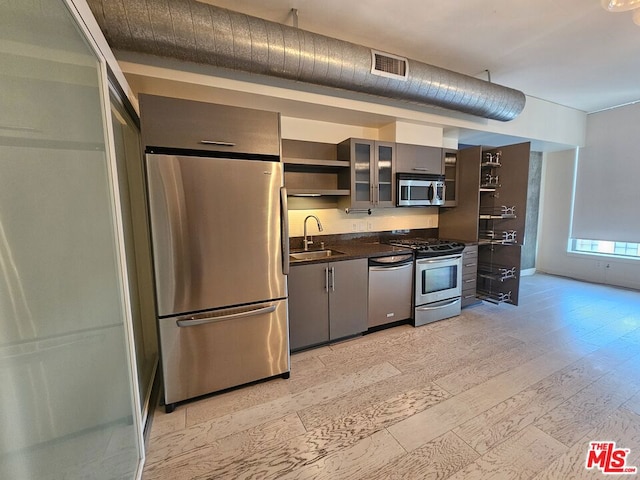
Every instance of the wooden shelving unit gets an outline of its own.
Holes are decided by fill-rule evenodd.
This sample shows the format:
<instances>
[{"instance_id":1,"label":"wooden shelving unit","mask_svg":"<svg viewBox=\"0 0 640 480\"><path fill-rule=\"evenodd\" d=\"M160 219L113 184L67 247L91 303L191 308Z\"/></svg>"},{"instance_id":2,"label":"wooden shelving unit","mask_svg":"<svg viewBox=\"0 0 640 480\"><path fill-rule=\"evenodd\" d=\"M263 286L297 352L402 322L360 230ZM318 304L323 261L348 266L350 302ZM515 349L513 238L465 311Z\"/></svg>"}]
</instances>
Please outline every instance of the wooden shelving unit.
<instances>
[{"instance_id":1,"label":"wooden shelving unit","mask_svg":"<svg viewBox=\"0 0 640 480\"><path fill-rule=\"evenodd\" d=\"M519 287L521 247L524 237L528 168L530 144L525 143L494 148L471 147L457 152L458 195L456 207L440 210L439 231L441 237L454 238L478 243L476 293L478 298L495 303L509 303L517 305L519 296Z\"/></svg>"},{"instance_id":2,"label":"wooden shelving unit","mask_svg":"<svg viewBox=\"0 0 640 480\"><path fill-rule=\"evenodd\" d=\"M344 197L350 195L349 181L350 169L350 162L337 159L337 146L333 144L284 139L282 143L282 160L285 172L285 184L289 196L312 197Z\"/></svg>"}]
</instances>

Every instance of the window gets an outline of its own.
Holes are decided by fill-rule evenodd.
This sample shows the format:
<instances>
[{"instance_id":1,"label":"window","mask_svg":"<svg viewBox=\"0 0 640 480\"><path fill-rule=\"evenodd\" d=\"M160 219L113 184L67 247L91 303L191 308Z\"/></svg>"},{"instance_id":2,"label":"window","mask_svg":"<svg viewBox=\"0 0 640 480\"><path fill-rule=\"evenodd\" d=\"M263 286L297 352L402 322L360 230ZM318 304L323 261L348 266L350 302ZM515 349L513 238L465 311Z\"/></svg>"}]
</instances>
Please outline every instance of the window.
<instances>
[{"instance_id":1,"label":"window","mask_svg":"<svg viewBox=\"0 0 640 480\"><path fill-rule=\"evenodd\" d=\"M588 253L612 256L631 257L640 257L640 245L639 243L596 240L572 239L571 244L571 251L579 253Z\"/></svg>"},{"instance_id":2,"label":"window","mask_svg":"<svg viewBox=\"0 0 640 480\"><path fill-rule=\"evenodd\" d=\"M585 146L580 148L576 168L573 213L570 237L574 239L591 239L606 240L612 242L640 242L640 190L637 185L640 174L640 146L638 139L640 120L640 103L633 104L587 115ZM608 254L614 254L615 246L613 248Z\"/></svg>"}]
</instances>

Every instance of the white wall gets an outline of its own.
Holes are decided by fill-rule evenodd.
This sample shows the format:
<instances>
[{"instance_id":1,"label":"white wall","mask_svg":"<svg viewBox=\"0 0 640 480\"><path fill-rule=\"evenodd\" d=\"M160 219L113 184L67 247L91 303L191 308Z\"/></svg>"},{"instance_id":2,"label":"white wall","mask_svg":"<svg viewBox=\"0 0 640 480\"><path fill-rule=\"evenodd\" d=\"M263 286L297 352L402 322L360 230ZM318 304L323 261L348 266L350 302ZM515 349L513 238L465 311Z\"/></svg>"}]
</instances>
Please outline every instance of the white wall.
<instances>
[{"instance_id":1,"label":"white wall","mask_svg":"<svg viewBox=\"0 0 640 480\"><path fill-rule=\"evenodd\" d=\"M506 122L485 119L447 110L418 106L405 102L335 89L317 87L312 85L269 77L236 72L146 55L119 51L116 56L123 71L134 92L173 96L282 112L283 116L313 119L348 124L357 124L380 127L395 121L446 128L446 139L458 138L458 130L474 131L486 138L483 134L496 134L512 139L507 143L516 143L525 139L558 145L583 145L586 119L584 112L532 97L528 97L523 111L514 121ZM473 144L487 144L484 140Z\"/></svg>"},{"instance_id":2,"label":"white wall","mask_svg":"<svg viewBox=\"0 0 640 480\"><path fill-rule=\"evenodd\" d=\"M568 244L571 220L573 189L577 149L563 151L545 154L543 162L539 237L536 270L598 283L603 283L631 288L640 289L640 261L627 260L584 254L568 253Z\"/></svg>"}]
</instances>

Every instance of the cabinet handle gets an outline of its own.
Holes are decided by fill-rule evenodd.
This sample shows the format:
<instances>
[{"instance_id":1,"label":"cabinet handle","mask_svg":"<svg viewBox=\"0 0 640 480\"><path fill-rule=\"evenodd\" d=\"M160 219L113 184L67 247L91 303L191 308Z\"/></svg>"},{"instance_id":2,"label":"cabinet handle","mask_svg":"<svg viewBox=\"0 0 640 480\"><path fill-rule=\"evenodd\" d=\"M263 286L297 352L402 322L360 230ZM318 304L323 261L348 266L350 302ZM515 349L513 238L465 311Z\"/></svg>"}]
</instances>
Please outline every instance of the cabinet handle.
<instances>
[{"instance_id":1,"label":"cabinet handle","mask_svg":"<svg viewBox=\"0 0 640 480\"><path fill-rule=\"evenodd\" d=\"M335 291L335 268L333 267L331 267L331 287L332 291Z\"/></svg>"},{"instance_id":2,"label":"cabinet handle","mask_svg":"<svg viewBox=\"0 0 640 480\"><path fill-rule=\"evenodd\" d=\"M471 279L465 280L464 284L465 283L469 283L476 282L476 281L475 277L474 279Z\"/></svg>"},{"instance_id":3,"label":"cabinet handle","mask_svg":"<svg viewBox=\"0 0 640 480\"><path fill-rule=\"evenodd\" d=\"M429 171L429 168L423 167L413 167L413 170L418 171Z\"/></svg>"},{"instance_id":4,"label":"cabinet handle","mask_svg":"<svg viewBox=\"0 0 640 480\"><path fill-rule=\"evenodd\" d=\"M212 145L220 146L235 147L236 145L235 143L220 141L205 140L201 140L200 142L201 144Z\"/></svg>"},{"instance_id":5,"label":"cabinet handle","mask_svg":"<svg viewBox=\"0 0 640 480\"><path fill-rule=\"evenodd\" d=\"M476 266L476 263L468 263L470 264L465 264L464 266L465 268L468 267Z\"/></svg>"},{"instance_id":6,"label":"cabinet handle","mask_svg":"<svg viewBox=\"0 0 640 480\"><path fill-rule=\"evenodd\" d=\"M328 293L329 291L329 269L327 266L325 269L325 292Z\"/></svg>"}]
</instances>

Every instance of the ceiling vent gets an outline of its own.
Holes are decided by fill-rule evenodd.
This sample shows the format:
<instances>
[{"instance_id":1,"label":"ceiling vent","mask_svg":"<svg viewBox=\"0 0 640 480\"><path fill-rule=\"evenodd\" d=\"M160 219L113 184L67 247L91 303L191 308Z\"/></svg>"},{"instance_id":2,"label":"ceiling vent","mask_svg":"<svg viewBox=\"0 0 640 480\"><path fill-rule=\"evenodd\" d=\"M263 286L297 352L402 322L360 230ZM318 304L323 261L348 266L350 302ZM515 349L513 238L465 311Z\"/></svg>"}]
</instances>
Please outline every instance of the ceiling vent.
<instances>
[{"instance_id":1,"label":"ceiling vent","mask_svg":"<svg viewBox=\"0 0 640 480\"><path fill-rule=\"evenodd\" d=\"M408 60L405 58L372 50L372 66L371 73L378 75L401 80L407 80L408 76Z\"/></svg>"}]
</instances>

